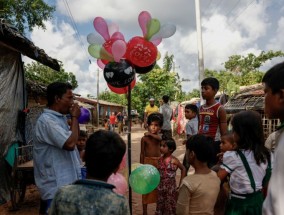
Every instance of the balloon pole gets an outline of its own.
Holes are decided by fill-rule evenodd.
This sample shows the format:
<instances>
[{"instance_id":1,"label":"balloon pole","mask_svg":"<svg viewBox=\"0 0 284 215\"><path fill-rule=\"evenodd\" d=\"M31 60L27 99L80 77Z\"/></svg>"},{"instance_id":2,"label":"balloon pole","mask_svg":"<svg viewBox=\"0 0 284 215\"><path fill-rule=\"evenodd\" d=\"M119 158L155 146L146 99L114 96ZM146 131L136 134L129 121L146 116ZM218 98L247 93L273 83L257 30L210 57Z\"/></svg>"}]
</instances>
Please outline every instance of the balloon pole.
<instances>
[{"instance_id":1,"label":"balloon pole","mask_svg":"<svg viewBox=\"0 0 284 215\"><path fill-rule=\"evenodd\" d=\"M130 178L131 170L131 123L132 119L131 114L131 84L129 84L128 87L128 95L127 93L128 99L127 97L128 103L128 131L127 135L128 155L128 164L129 176ZM129 184L129 200L130 214L132 214L132 190Z\"/></svg>"}]
</instances>

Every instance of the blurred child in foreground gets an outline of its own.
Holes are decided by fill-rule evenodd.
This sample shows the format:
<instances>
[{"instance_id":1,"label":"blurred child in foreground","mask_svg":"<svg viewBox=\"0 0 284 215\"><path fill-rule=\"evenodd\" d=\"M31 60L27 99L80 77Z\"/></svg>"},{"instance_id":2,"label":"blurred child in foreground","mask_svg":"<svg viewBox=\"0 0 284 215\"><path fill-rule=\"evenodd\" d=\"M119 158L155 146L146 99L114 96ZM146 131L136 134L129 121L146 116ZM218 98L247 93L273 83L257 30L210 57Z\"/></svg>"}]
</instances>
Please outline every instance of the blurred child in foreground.
<instances>
[{"instance_id":1,"label":"blurred child in foreground","mask_svg":"<svg viewBox=\"0 0 284 215\"><path fill-rule=\"evenodd\" d=\"M99 130L92 134L87 141L86 145L85 156L87 171L87 180L77 180L74 184L65 186L59 189L53 200L50 213L52 215L61 214L65 215L96 214L109 214L126 215L130 214L128 203L128 201L125 197L115 193L113 190L114 186L110 184L106 183L107 180L111 174L117 172L118 169L126 150L126 144L119 135L113 132L103 130Z\"/></svg>"},{"instance_id":2,"label":"blurred child in foreground","mask_svg":"<svg viewBox=\"0 0 284 215\"><path fill-rule=\"evenodd\" d=\"M176 214L178 215L201 214L205 214L214 215L214 207L220 188L220 181L215 172L208 168L208 162L211 157L212 151L212 146L213 142L212 138L199 134L191 136L187 141L186 146L187 151L186 151L190 165L194 166L195 172L193 175L189 175L184 178L180 187L178 196Z\"/></svg>"}]
</instances>

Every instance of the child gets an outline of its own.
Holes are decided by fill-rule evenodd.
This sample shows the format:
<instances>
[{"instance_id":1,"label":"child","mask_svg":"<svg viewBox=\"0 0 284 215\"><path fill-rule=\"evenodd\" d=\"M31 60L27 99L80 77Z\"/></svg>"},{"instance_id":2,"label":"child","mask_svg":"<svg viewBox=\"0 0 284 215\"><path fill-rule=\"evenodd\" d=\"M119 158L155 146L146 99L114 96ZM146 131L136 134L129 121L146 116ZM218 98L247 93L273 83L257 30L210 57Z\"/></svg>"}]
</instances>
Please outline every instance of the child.
<instances>
[{"instance_id":1,"label":"child","mask_svg":"<svg viewBox=\"0 0 284 215\"><path fill-rule=\"evenodd\" d=\"M213 146L214 151L212 159L208 162L209 167L214 166L218 161L217 155L220 151L220 144L221 136L227 132L227 127L226 114L225 110L221 104L215 100L215 96L219 89L219 81L215 78L211 77L209 78L205 78L201 83L201 90L202 96L206 101L206 103L200 107L199 114L199 129L198 133L213 138L214 141Z\"/></svg>"},{"instance_id":2,"label":"child","mask_svg":"<svg viewBox=\"0 0 284 215\"><path fill-rule=\"evenodd\" d=\"M168 139L166 140L162 140L161 144L160 149L162 156L158 161L158 169L160 173L161 179L157 189L158 191L158 197L156 211L155 215L172 215L176 213L176 199L177 190L175 176L176 178L176 172L178 168L181 170L181 176L179 184L180 185L186 173L186 169L180 162L177 158L172 155L176 148L176 142L172 139Z\"/></svg>"},{"instance_id":3,"label":"child","mask_svg":"<svg viewBox=\"0 0 284 215\"><path fill-rule=\"evenodd\" d=\"M76 146L77 144L77 148L79 152L80 158L82 162L84 161L83 158L85 152L85 148L87 139L87 133L85 131L81 130L80 129L78 140Z\"/></svg>"},{"instance_id":4,"label":"child","mask_svg":"<svg viewBox=\"0 0 284 215\"><path fill-rule=\"evenodd\" d=\"M110 130L110 127L109 122L107 118L105 118L104 121L104 126L105 130Z\"/></svg>"},{"instance_id":5,"label":"child","mask_svg":"<svg viewBox=\"0 0 284 215\"><path fill-rule=\"evenodd\" d=\"M160 158L160 149L161 137L159 133L163 124L163 115L159 113L152 113L152 114L148 116L147 120L148 128L148 132L145 133L141 140L141 146L140 163L145 164L150 164L156 167L157 167L158 163L158 159ZM157 199L157 191L155 188L155 190L148 194L142 195L143 213L143 215L147 215L147 204L154 203L156 203Z\"/></svg>"},{"instance_id":6,"label":"child","mask_svg":"<svg viewBox=\"0 0 284 215\"><path fill-rule=\"evenodd\" d=\"M223 154L228 151L232 151L235 150L236 146L235 142L234 144L233 134L231 133L227 133L221 137L220 150L221 152L218 154L219 162L210 169L218 173L220 166L222 162ZM220 191L214 208L215 214L220 214L218 215L225 214L225 208L227 200L229 196L229 191L230 189L228 184L228 180L221 184Z\"/></svg>"},{"instance_id":7,"label":"child","mask_svg":"<svg viewBox=\"0 0 284 215\"><path fill-rule=\"evenodd\" d=\"M50 213L51 215L60 214L67 214L71 215L84 214L111 214L126 215L130 214L128 203L128 201L124 196L117 194L113 191L114 186L110 184L106 183L107 180L111 174L117 172L118 169L126 150L126 144L119 135L113 132L103 130L99 130L92 134L86 142L85 158L87 169L87 180L77 180L74 184L65 186L59 189L53 200Z\"/></svg>"},{"instance_id":8,"label":"child","mask_svg":"<svg viewBox=\"0 0 284 215\"><path fill-rule=\"evenodd\" d=\"M234 115L232 122L234 140L237 146L237 151L228 151L224 153L222 164L218 173L219 179L224 180L230 173L230 186L231 192L226 209L225 214L229 215L233 214L238 215L248 214L253 215L261 215L262 203L263 203L262 184L270 158L270 154L264 145L264 137L261 117L257 112L251 111L243 111Z\"/></svg>"},{"instance_id":9,"label":"child","mask_svg":"<svg viewBox=\"0 0 284 215\"><path fill-rule=\"evenodd\" d=\"M190 164L195 168L195 173L184 178L180 187L179 192L177 203L176 215L191 214L203 214L214 215L214 206L219 192L220 186L220 181L215 172L210 170L207 163L212 153L211 149L213 140L209 137L199 134L190 137L186 144L187 154Z\"/></svg>"},{"instance_id":10,"label":"child","mask_svg":"<svg viewBox=\"0 0 284 215\"><path fill-rule=\"evenodd\" d=\"M186 136L186 140L182 143L186 145L186 141L193 135L197 134L198 130L198 108L196 105L192 104L187 104L185 107L185 118L189 120L186 124L185 129ZM186 152L183 161L183 165L185 166L186 170L186 175L188 171L190 166L188 161L186 157Z\"/></svg>"},{"instance_id":11,"label":"child","mask_svg":"<svg viewBox=\"0 0 284 215\"><path fill-rule=\"evenodd\" d=\"M267 196L263 205L263 215L270 215L274 214L276 215L280 215L284 214L284 206L283 202L284 196L284 188L283 184L284 174L283 168L284 164L284 125L283 127L284 118L284 62L283 62L272 67L264 76L262 80L264 84L265 100L264 110L268 118L272 119L275 118L279 118L282 124L279 127L277 131L279 133L277 138L275 141L275 145L277 145L275 149L275 157L274 166L268 189Z\"/></svg>"},{"instance_id":12,"label":"child","mask_svg":"<svg viewBox=\"0 0 284 215\"><path fill-rule=\"evenodd\" d=\"M236 146L235 142L234 144L233 134L231 133L227 133L221 137L220 149L220 153L216 155L219 159L218 163L211 168L213 170L216 172L218 172L220 168L221 162L222 164L223 154L228 151L232 151L235 150Z\"/></svg>"}]
</instances>

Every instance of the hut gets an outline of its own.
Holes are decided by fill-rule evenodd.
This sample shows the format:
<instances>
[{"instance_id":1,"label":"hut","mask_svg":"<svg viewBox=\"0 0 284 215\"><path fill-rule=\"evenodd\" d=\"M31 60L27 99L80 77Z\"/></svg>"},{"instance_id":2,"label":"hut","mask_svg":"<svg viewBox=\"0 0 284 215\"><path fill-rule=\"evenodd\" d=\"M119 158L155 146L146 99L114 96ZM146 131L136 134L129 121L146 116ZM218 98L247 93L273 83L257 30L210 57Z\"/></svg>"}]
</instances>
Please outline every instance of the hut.
<instances>
[{"instance_id":1,"label":"hut","mask_svg":"<svg viewBox=\"0 0 284 215\"><path fill-rule=\"evenodd\" d=\"M265 116L264 111L264 94L263 85L261 83L253 85L240 87L240 91L233 96L229 100L224 106L225 110L229 117L238 112L245 110L252 110L256 111L260 113L262 118L264 133L265 138L266 138L270 135L269 134L276 130L277 126L281 124L279 119L269 119Z\"/></svg>"},{"instance_id":2,"label":"hut","mask_svg":"<svg viewBox=\"0 0 284 215\"><path fill-rule=\"evenodd\" d=\"M35 46L29 39L22 35L12 26L3 19L0 19L0 99L0 157L0 199L9 200L10 196L9 188L10 188L9 170L8 170L5 158L9 148L11 146L16 142L23 144L27 143L26 139L25 130L27 130L25 122L27 102L26 83L23 66L22 55L24 55L41 63L55 70L59 71L60 67L56 59L50 57L41 49Z\"/></svg>"}]
</instances>

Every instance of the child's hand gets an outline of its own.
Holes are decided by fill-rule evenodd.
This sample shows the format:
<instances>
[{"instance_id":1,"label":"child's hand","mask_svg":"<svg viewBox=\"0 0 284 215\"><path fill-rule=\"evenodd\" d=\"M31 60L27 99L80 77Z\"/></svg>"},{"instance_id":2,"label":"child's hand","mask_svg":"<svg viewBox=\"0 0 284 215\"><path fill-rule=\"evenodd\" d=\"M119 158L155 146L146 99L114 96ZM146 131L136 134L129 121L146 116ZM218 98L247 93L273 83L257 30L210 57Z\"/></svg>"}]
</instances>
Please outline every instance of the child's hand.
<instances>
[{"instance_id":1,"label":"child's hand","mask_svg":"<svg viewBox=\"0 0 284 215\"><path fill-rule=\"evenodd\" d=\"M150 136L150 133L149 132L145 132L144 135L145 136Z\"/></svg>"},{"instance_id":2,"label":"child's hand","mask_svg":"<svg viewBox=\"0 0 284 215\"><path fill-rule=\"evenodd\" d=\"M219 160L220 163L221 161L222 163L223 159L224 152L221 152L217 154L217 156Z\"/></svg>"}]
</instances>

